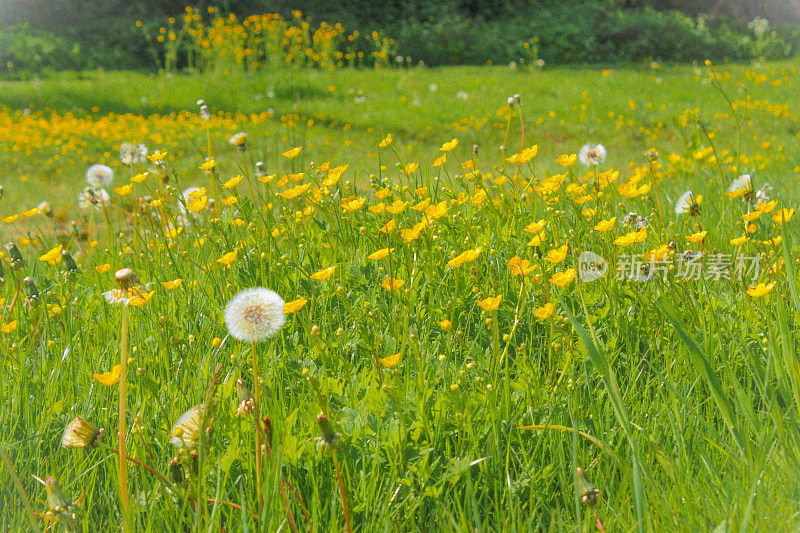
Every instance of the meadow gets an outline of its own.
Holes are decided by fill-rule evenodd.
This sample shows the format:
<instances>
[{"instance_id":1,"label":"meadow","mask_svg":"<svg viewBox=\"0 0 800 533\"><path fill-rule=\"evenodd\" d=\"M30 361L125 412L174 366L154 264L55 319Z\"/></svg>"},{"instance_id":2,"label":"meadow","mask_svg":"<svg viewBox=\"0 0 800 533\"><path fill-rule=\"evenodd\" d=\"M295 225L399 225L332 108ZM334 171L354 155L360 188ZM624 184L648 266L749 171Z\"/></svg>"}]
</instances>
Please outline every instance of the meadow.
<instances>
[{"instance_id":1,"label":"meadow","mask_svg":"<svg viewBox=\"0 0 800 533\"><path fill-rule=\"evenodd\" d=\"M7 530L195 530L518 531L797 530L800 391L797 208L799 162L796 93L800 79L793 62L749 64L648 65L611 68L511 68L507 66L323 70L291 68L255 73L228 71L151 75L129 72L62 73L30 81L0 81L0 162L3 168L0 230L5 246L0 264L0 461L0 528Z\"/></svg>"}]
</instances>

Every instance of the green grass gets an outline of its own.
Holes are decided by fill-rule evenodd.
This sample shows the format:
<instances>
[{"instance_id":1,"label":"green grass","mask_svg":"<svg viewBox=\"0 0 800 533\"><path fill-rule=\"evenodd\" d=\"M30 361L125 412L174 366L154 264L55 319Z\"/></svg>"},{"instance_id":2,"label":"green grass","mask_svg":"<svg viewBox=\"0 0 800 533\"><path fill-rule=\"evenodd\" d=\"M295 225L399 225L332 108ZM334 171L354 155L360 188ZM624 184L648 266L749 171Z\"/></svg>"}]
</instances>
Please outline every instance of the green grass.
<instances>
[{"instance_id":1,"label":"green grass","mask_svg":"<svg viewBox=\"0 0 800 533\"><path fill-rule=\"evenodd\" d=\"M697 76L690 66L621 70L557 69L525 73L498 67L394 71L283 72L253 78L243 75L152 77L134 73L64 74L32 84L0 83L0 160L5 166L2 218L49 200L61 210L52 220L39 214L0 224L4 239L16 241L27 264L14 271L6 252L0 298L0 442L36 512L47 510L44 490L33 477L56 476L68 499L86 495L76 515L80 530L118 529L122 521L118 467L109 448L63 449L59 444L66 424L78 415L105 429L104 444L116 448L118 385L107 386L92 377L119 364L121 308L104 300L118 268L129 267L156 292L142 307L131 307L127 454L178 483L167 488L146 470L129 463L131 498L137 530L291 530L281 492L294 485L303 505L289 496L291 516L301 530L344 530L344 512L331 452L318 441L317 413L324 409L341 438L337 453L355 531L503 530L596 531L594 511L609 531L796 531L800 509L795 472L800 465L800 391L797 221L778 224L771 219L782 208L797 208L797 119L792 104L798 80L789 63L723 67ZM238 415L237 378L253 388L249 346L230 337L222 315L226 304L240 289L267 286L287 300L309 299L274 339L257 345L261 411L272 420L271 456L264 455L264 506L256 498L253 421ZM169 151L163 190L157 172L91 216L74 205L89 163L115 161L119 143L128 140ZM209 122L217 168L215 188L240 172L246 179L221 193L237 203L204 208L187 223L180 214L178 194L186 185L211 185L199 166L206 154L206 124L194 116L201 97L220 115ZM762 257L758 279L680 280L681 254L698 252L709 269L716 253ZM198 461L170 470L172 426L188 408L207 401L213 429L197 444ZM495 113L514 92L522 96L526 145L539 144L539 157L518 168L499 159L507 122ZM728 242L746 233L741 217L756 204L724 195L735 175L751 171L756 189L770 181L776 207L753 222L750 240L739 247ZM674 242L667 281L617 279L614 271L628 253L637 256ZM580 164L564 169L553 160L591 141L604 143L610 156L599 168L621 170L614 186L603 188ZM0 530L32 530L12 475L0 475ZM550 283L553 274L577 267L579 254L589 249L610 260L610 274L595 282ZM391 218L404 231L434 215L411 209L427 196L449 211L409 239L408 233L380 231ZM281 174L303 170L310 189L293 200L279 196ZM675 214L675 198L688 188L704 196L698 217ZM637 229L624 221L631 211L645 217L646 239L623 248L613 240ZM576 467L583 468L602 494L595 509L582 504ZM66 273L63 261L50 266L41 256L60 244L75 258L81 273ZM351 165L339 182L319 191L324 161ZM461 140L442 167L430 167L443 141ZM547 221L544 243L534 246L525 228L541 219ZM648 193L628 199L617 187L623 183L653 184ZM518 114L511 121L506 157L520 150ZM248 131L245 156L226 144L231 132ZM257 159L278 176L266 185L252 179ZM508 265L515 255L530 261L533 270L520 279ZM480 255L462 266L446 266L454 256L480 246ZM408 205L395 215L366 209L396 200ZM755 281L776 284L767 295L752 297L745 292ZM135 210L131 199L147 194L164 202ZM115 164L117 187L139 169ZM566 175L550 193L540 190L556 172ZM461 164L472 160L484 175L468 177ZM397 291L381 287L387 276L405 281ZM485 311L478 302L500 295L499 307ZM642 154L653 147L661 154L651 168ZM595 230L597 222L618 217L610 232ZM279 154L298 144L304 148L295 160ZM563 260L545 261L562 245L568 245ZM555 314L541 319L533 313L550 303ZM367 257L386 246L395 250L385 259ZM406 176L394 164L422 163ZM452 124L466 116L479 120L462 129ZM695 244L685 238L702 229L709 233ZM327 281L310 276L336 265ZM236 250L236 257L227 268L217 260ZM387 132L396 139L389 147L377 148ZM272 107L274 118L249 116ZM350 195L365 198L363 206L348 204ZM718 72L717 87L700 80ZM752 82L753 72L767 74L765 82ZM219 385L208 390L219 367Z\"/></svg>"}]
</instances>

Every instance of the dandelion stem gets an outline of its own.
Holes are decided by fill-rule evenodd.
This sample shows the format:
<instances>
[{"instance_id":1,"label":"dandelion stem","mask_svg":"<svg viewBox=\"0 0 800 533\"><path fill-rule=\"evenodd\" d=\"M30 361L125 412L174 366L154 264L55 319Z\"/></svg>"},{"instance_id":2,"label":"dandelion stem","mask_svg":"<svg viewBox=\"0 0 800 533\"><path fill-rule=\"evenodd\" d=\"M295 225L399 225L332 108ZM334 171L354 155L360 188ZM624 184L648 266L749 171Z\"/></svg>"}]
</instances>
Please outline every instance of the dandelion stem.
<instances>
[{"instance_id":1,"label":"dandelion stem","mask_svg":"<svg viewBox=\"0 0 800 533\"><path fill-rule=\"evenodd\" d=\"M30 501L24 488L4 449L0 446L0 457L9 473L18 492L25 508L32 531L38 533L42 532L38 525L36 518L32 509Z\"/></svg>"},{"instance_id":2,"label":"dandelion stem","mask_svg":"<svg viewBox=\"0 0 800 533\"><path fill-rule=\"evenodd\" d=\"M338 460L335 450L332 450L332 457L337 477L338 485L342 501L345 520L345 524L347 533L351 533L352 531L348 502L344 482Z\"/></svg>"},{"instance_id":3,"label":"dandelion stem","mask_svg":"<svg viewBox=\"0 0 800 533\"><path fill-rule=\"evenodd\" d=\"M122 305L120 360L121 368L119 390L119 427L118 431L120 496L124 518L124 529L126 533L132 530L131 524L130 505L128 487L128 480L126 446L126 417L127 383L128 336L128 306L126 302Z\"/></svg>"},{"instance_id":4,"label":"dandelion stem","mask_svg":"<svg viewBox=\"0 0 800 533\"><path fill-rule=\"evenodd\" d=\"M263 506L262 480L262 460L261 451L262 445L261 441L260 420L260 400L258 366L256 347L256 343L252 341L251 346L253 385L254 414L256 426L255 437L255 451L256 473L256 486L258 501L261 506Z\"/></svg>"}]
</instances>

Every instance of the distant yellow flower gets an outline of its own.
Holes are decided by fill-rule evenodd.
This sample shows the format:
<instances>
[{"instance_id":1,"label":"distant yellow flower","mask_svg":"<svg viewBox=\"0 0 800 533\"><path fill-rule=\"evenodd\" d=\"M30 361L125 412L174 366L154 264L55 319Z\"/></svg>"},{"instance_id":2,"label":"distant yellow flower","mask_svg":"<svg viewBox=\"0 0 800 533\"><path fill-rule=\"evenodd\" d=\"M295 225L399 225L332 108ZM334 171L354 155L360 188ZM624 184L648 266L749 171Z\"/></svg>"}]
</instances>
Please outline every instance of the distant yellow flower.
<instances>
[{"instance_id":1,"label":"distant yellow flower","mask_svg":"<svg viewBox=\"0 0 800 533\"><path fill-rule=\"evenodd\" d=\"M758 283L758 284L747 289L746 293L750 296L755 298L763 296L767 294L773 290L776 284L774 281L767 284L763 283Z\"/></svg>"},{"instance_id":2,"label":"distant yellow flower","mask_svg":"<svg viewBox=\"0 0 800 533\"><path fill-rule=\"evenodd\" d=\"M707 232L708 231L705 230L686 236L687 241L691 242L692 243L697 243L705 239Z\"/></svg>"},{"instance_id":3,"label":"distant yellow flower","mask_svg":"<svg viewBox=\"0 0 800 533\"><path fill-rule=\"evenodd\" d=\"M233 263L237 258L238 253L238 249L234 249L234 250L225 254L216 260L217 263L221 264L226 267Z\"/></svg>"},{"instance_id":4,"label":"distant yellow flower","mask_svg":"<svg viewBox=\"0 0 800 533\"><path fill-rule=\"evenodd\" d=\"M420 163L414 162L411 163L407 164L402 168L402 172L407 175L410 175L414 173L418 168Z\"/></svg>"},{"instance_id":5,"label":"distant yellow flower","mask_svg":"<svg viewBox=\"0 0 800 533\"><path fill-rule=\"evenodd\" d=\"M434 167L441 167L447 160L447 154L445 153L435 159L431 166Z\"/></svg>"},{"instance_id":6,"label":"distant yellow flower","mask_svg":"<svg viewBox=\"0 0 800 533\"><path fill-rule=\"evenodd\" d=\"M149 176L149 172L143 172L145 173L140 173L135 175L130 178L130 181L134 183L142 183Z\"/></svg>"},{"instance_id":7,"label":"distant yellow flower","mask_svg":"<svg viewBox=\"0 0 800 533\"><path fill-rule=\"evenodd\" d=\"M745 236L741 236L730 240L730 244L735 246L739 246L749 241L749 237Z\"/></svg>"},{"instance_id":8,"label":"distant yellow flower","mask_svg":"<svg viewBox=\"0 0 800 533\"><path fill-rule=\"evenodd\" d=\"M19 217L19 215L14 214L16 215L13 215L7 216L1 219L4 223L10 224L16 221Z\"/></svg>"},{"instance_id":9,"label":"distant yellow flower","mask_svg":"<svg viewBox=\"0 0 800 533\"><path fill-rule=\"evenodd\" d=\"M618 217L612 217L612 218L598 222L594 227L595 231L605 232L610 230L614 228Z\"/></svg>"},{"instance_id":10,"label":"distant yellow flower","mask_svg":"<svg viewBox=\"0 0 800 533\"><path fill-rule=\"evenodd\" d=\"M222 188L227 189L233 188L237 185L242 181L243 177L242 175L237 175L223 183Z\"/></svg>"},{"instance_id":11,"label":"distant yellow flower","mask_svg":"<svg viewBox=\"0 0 800 533\"><path fill-rule=\"evenodd\" d=\"M298 311L302 309L306 305L309 300L304 297L301 297L297 299L289 302L284 303L284 314L290 314Z\"/></svg>"},{"instance_id":12,"label":"distant yellow flower","mask_svg":"<svg viewBox=\"0 0 800 533\"><path fill-rule=\"evenodd\" d=\"M614 244L622 247L626 247L639 242L644 242L647 238L647 227L643 227L637 231L631 232L626 234L622 236L617 237L613 242Z\"/></svg>"},{"instance_id":13,"label":"distant yellow flower","mask_svg":"<svg viewBox=\"0 0 800 533\"><path fill-rule=\"evenodd\" d=\"M132 189L132 185L130 184L126 184L121 186L114 189L113 189L117 194L121 196L125 196L131 193Z\"/></svg>"},{"instance_id":14,"label":"distant yellow flower","mask_svg":"<svg viewBox=\"0 0 800 533\"><path fill-rule=\"evenodd\" d=\"M393 203L385 208L386 211L392 214L398 214L406 209L407 203L397 198Z\"/></svg>"},{"instance_id":15,"label":"distant yellow flower","mask_svg":"<svg viewBox=\"0 0 800 533\"><path fill-rule=\"evenodd\" d=\"M763 213L760 211L756 210L745 214L741 216L742 219L747 222L751 222L759 218Z\"/></svg>"},{"instance_id":16,"label":"distant yellow flower","mask_svg":"<svg viewBox=\"0 0 800 533\"><path fill-rule=\"evenodd\" d=\"M379 147L384 148L388 146L392 143L392 137L390 133L386 135L386 137L379 143Z\"/></svg>"},{"instance_id":17,"label":"distant yellow flower","mask_svg":"<svg viewBox=\"0 0 800 533\"><path fill-rule=\"evenodd\" d=\"M210 171L214 169L216 167L217 163L214 159L208 159L202 163L199 167L201 170Z\"/></svg>"},{"instance_id":18,"label":"distant yellow flower","mask_svg":"<svg viewBox=\"0 0 800 533\"><path fill-rule=\"evenodd\" d=\"M481 253L481 249L479 246L478 248L467 250L463 252L449 261L445 266L452 267L458 267L466 263L474 261Z\"/></svg>"},{"instance_id":19,"label":"distant yellow flower","mask_svg":"<svg viewBox=\"0 0 800 533\"><path fill-rule=\"evenodd\" d=\"M420 236L423 229L427 226L427 222L424 220L414 225L412 228L403 229L399 231L401 237L403 238L405 242L411 242L415 240Z\"/></svg>"},{"instance_id":20,"label":"distant yellow flower","mask_svg":"<svg viewBox=\"0 0 800 533\"><path fill-rule=\"evenodd\" d=\"M129 301L129 305L138 307L142 306L148 302L152 298L156 291L149 291L147 292L140 292L133 296Z\"/></svg>"},{"instance_id":21,"label":"distant yellow flower","mask_svg":"<svg viewBox=\"0 0 800 533\"><path fill-rule=\"evenodd\" d=\"M402 352L399 352L392 355L379 359L381 365L388 368L393 367L399 364L400 360L401 360Z\"/></svg>"},{"instance_id":22,"label":"distant yellow flower","mask_svg":"<svg viewBox=\"0 0 800 533\"><path fill-rule=\"evenodd\" d=\"M0 328L0 332L4 333L2 334L7 334L14 331L17 327L18 323L17 319L12 321L7 323L1 327Z\"/></svg>"},{"instance_id":23,"label":"distant yellow flower","mask_svg":"<svg viewBox=\"0 0 800 533\"><path fill-rule=\"evenodd\" d=\"M448 152L456 148L459 142L458 139L454 138L453 139L445 143L441 146L440 150L444 152Z\"/></svg>"},{"instance_id":24,"label":"distant yellow flower","mask_svg":"<svg viewBox=\"0 0 800 533\"><path fill-rule=\"evenodd\" d=\"M63 248L62 244L50 250L44 254L39 257L39 261L46 262L52 266L61 261L61 252Z\"/></svg>"},{"instance_id":25,"label":"distant yellow flower","mask_svg":"<svg viewBox=\"0 0 800 533\"><path fill-rule=\"evenodd\" d=\"M488 312L496 311L499 307L499 305L502 299L502 294L492 297L488 297L484 299L477 302L479 306L483 309Z\"/></svg>"},{"instance_id":26,"label":"distant yellow flower","mask_svg":"<svg viewBox=\"0 0 800 533\"><path fill-rule=\"evenodd\" d=\"M309 189L311 184L309 183L307 184L299 185L281 192L278 195L288 200L294 199L304 193Z\"/></svg>"},{"instance_id":27,"label":"distant yellow flower","mask_svg":"<svg viewBox=\"0 0 800 533\"><path fill-rule=\"evenodd\" d=\"M106 263L106 264L99 265L95 267L95 270L99 273L103 274L108 272L110 268L110 264Z\"/></svg>"},{"instance_id":28,"label":"distant yellow flower","mask_svg":"<svg viewBox=\"0 0 800 533\"><path fill-rule=\"evenodd\" d=\"M164 161L167 155L167 152L157 151L153 153L146 156L148 160L154 163L158 163Z\"/></svg>"},{"instance_id":29,"label":"distant yellow flower","mask_svg":"<svg viewBox=\"0 0 800 533\"><path fill-rule=\"evenodd\" d=\"M120 381L121 371L121 365L115 365L112 370L107 372L101 373L94 373L93 376L94 379L107 386L112 386Z\"/></svg>"},{"instance_id":30,"label":"distant yellow flower","mask_svg":"<svg viewBox=\"0 0 800 533\"><path fill-rule=\"evenodd\" d=\"M564 167L571 167L576 163L577 159L577 154L562 154L556 158L556 163Z\"/></svg>"},{"instance_id":31,"label":"distant yellow flower","mask_svg":"<svg viewBox=\"0 0 800 533\"><path fill-rule=\"evenodd\" d=\"M396 248L383 248L367 256L367 259L373 260L377 261L385 258L391 254Z\"/></svg>"},{"instance_id":32,"label":"distant yellow flower","mask_svg":"<svg viewBox=\"0 0 800 533\"><path fill-rule=\"evenodd\" d=\"M534 234L540 233L545 227L547 223L547 221L543 219L529 224L523 230L529 233Z\"/></svg>"},{"instance_id":33,"label":"distant yellow flower","mask_svg":"<svg viewBox=\"0 0 800 533\"><path fill-rule=\"evenodd\" d=\"M562 272L558 272L553 275L550 279L550 283L559 287L564 287L572 282L576 275L576 270L573 268L569 268Z\"/></svg>"},{"instance_id":34,"label":"distant yellow flower","mask_svg":"<svg viewBox=\"0 0 800 533\"><path fill-rule=\"evenodd\" d=\"M281 154L284 158L285 157L289 159L292 159L298 156L302 149L302 146L298 147L296 147L286 151Z\"/></svg>"},{"instance_id":35,"label":"distant yellow flower","mask_svg":"<svg viewBox=\"0 0 800 533\"><path fill-rule=\"evenodd\" d=\"M551 316L554 311L554 303L548 302L542 306L538 308L534 311L534 316L541 320L545 320Z\"/></svg>"},{"instance_id":36,"label":"distant yellow flower","mask_svg":"<svg viewBox=\"0 0 800 533\"><path fill-rule=\"evenodd\" d=\"M441 329L447 332L448 330L449 332L452 327L452 322L449 320L444 320L440 321L440 325Z\"/></svg>"},{"instance_id":37,"label":"distant yellow flower","mask_svg":"<svg viewBox=\"0 0 800 533\"><path fill-rule=\"evenodd\" d=\"M374 205L368 207L368 210L372 213L377 215L383 213L386 207L385 203L381 202Z\"/></svg>"},{"instance_id":38,"label":"distant yellow flower","mask_svg":"<svg viewBox=\"0 0 800 533\"><path fill-rule=\"evenodd\" d=\"M35 207L28 210L22 212L22 215L27 218L31 218L36 215L40 211Z\"/></svg>"},{"instance_id":39,"label":"distant yellow flower","mask_svg":"<svg viewBox=\"0 0 800 533\"><path fill-rule=\"evenodd\" d=\"M349 164L345 164L334 168L329 170L327 178L322 181L323 186L329 187L336 184L339 180L345 171L349 168Z\"/></svg>"},{"instance_id":40,"label":"distant yellow flower","mask_svg":"<svg viewBox=\"0 0 800 533\"><path fill-rule=\"evenodd\" d=\"M382 283L381 282L381 286L388 291L397 290L401 288L405 283L406 281L390 277L386 277Z\"/></svg>"},{"instance_id":41,"label":"distant yellow flower","mask_svg":"<svg viewBox=\"0 0 800 533\"><path fill-rule=\"evenodd\" d=\"M178 278L170 281L162 282L162 286L167 289L170 290L180 287L182 284L182 278Z\"/></svg>"},{"instance_id":42,"label":"distant yellow flower","mask_svg":"<svg viewBox=\"0 0 800 533\"><path fill-rule=\"evenodd\" d=\"M311 275L310 278L311 279L322 281L327 280L335 271L338 265L333 265L333 266L323 269Z\"/></svg>"}]
</instances>

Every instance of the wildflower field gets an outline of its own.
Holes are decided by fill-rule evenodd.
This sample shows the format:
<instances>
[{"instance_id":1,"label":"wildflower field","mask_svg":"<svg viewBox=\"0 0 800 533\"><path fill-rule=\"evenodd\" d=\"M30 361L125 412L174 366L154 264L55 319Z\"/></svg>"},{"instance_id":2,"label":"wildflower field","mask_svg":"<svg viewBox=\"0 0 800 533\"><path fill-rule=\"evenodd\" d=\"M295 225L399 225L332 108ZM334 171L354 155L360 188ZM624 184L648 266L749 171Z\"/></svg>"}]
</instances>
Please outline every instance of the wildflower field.
<instances>
[{"instance_id":1,"label":"wildflower field","mask_svg":"<svg viewBox=\"0 0 800 533\"><path fill-rule=\"evenodd\" d=\"M799 529L800 403L798 236L797 225L800 117L795 100L800 78L793 63L708 64L614 68L388 67L376 70L291 68L150 75L130 72L65 73L37 80L0 82L0 231L5 245L0 256L0 529L90 531L530 531L795 531Z\"/></svg>"}]
</instances>

